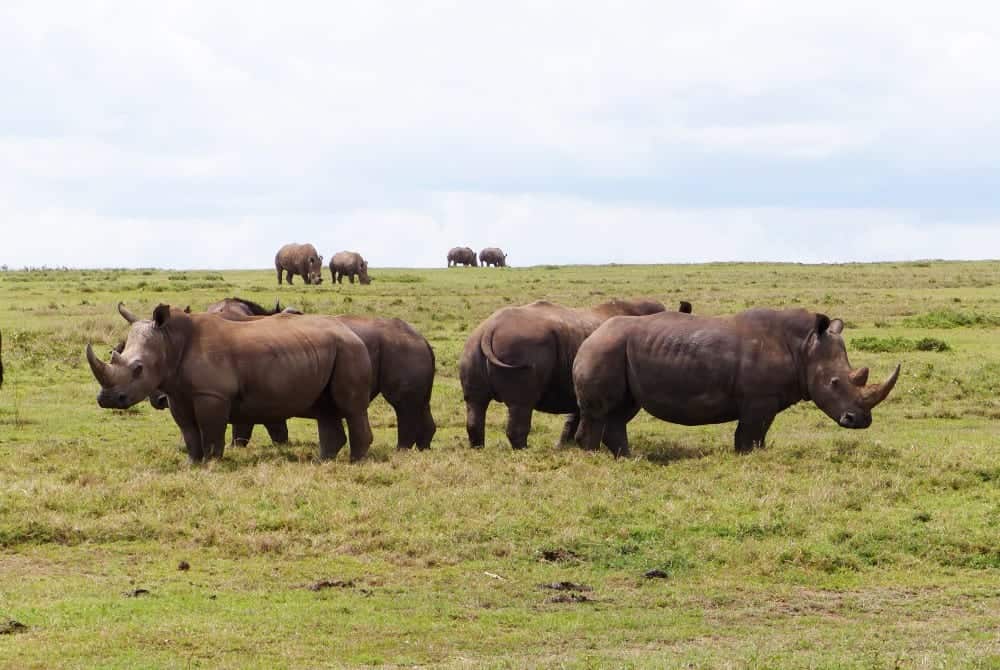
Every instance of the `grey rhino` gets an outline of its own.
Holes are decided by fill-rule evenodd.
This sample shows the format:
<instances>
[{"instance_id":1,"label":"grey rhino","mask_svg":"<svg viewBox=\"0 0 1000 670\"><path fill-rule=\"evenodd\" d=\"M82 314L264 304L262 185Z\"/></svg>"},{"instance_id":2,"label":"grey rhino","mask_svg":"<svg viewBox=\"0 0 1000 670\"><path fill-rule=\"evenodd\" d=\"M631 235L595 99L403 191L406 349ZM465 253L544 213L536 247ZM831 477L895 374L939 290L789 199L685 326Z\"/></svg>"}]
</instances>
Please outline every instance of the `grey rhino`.
<instances>
[{"instance_id":1,"label":"grey rhino","mask_svg":"<svg viewBox=\"0 0 1000 670\"><path fill-rule=\"evenodd\" d=\"M479 261L483 267L491 266L500 267L506 267L506 261L507 255L501 249L494 247L489 247L480 251L479 256Z\"/></svg>"},{"instance_id":2,"label":"grey rhino","mask_svg":"<svg viewBox=\"0 0 1000 670\"><path fill-rule=\"evenodd\" d=\"M214 314L192 314L161 304L154 311L151 320L134 320L122 351L113 350L109 364L98 359L89 343L85 352L92 372L102 387L97 400L101 407L122 409L132 406L159 389L167 395L171 412L182 433L191 462L223 456L226 422L277 422L292 417L315 418L318 422L321 460L335 457L347 440L340 420L347 418L352 462L366 457L372 440L367 411L373 371L363 342L345 326L327 318L301 315L280 315L238 324Z\"/></svg>"},{"instance_id":3,"label":"grey rhino","mask_svg":"<svg viewBox=\"0 0 1000 670\"><path fill-rule=\"evenodd\" d=\"M477 259L475 251L469 247L455 247L448 251L447 259L448 267L460 265L478 267Z\"/></svg>"},{"instance_id":4,"label":"grey rhino","mask_svg":"<svg viewBox=\"0 0 1000 670\"><path fill-rule=\"evenodd\" d=\"M601 323L612 316L649 314L663 311L665 307L657 301L645 300L626 301L614 300L589 309L575 309L544 301L497 310L474 330L466 341L459 365L460 378L467 409L466 423L470 446L481 449L485 440L485 418L488 405L494 399L508 406L507 436L514 449L526 448L533 410L569 415L560 442L573 440L578 421L577 405L571 374L574 357L581 344Z\"/></svg>"},{"instance_id":5,"label":"grey rhino","mask_svg":"<svg viewBox=\"0 0 1000 670\"><path fill-rule=\"evenodd\" d=\"M336 253L331 260L329 266L333 282L341 283L344 276L349 278L350 283L354 284L354 277L358 276L359 280L362 285L367 285L371 283L368 273L368 263L358 252L342 251Z\"/></svg>"},{"instance_id":6,"label":"grey rhino","mask_svg":"<svg viewBox=\"0 0 1000 670\"><path fill-rule=\"evenodd\" d=\"M299 244L291 243L281 247L275 257L275 265L279 285L282 284L282 273L285 272L288 284L293 284L293 276L297 274L303 277L305 284L322 284L322 266L323 258L312 244Z\"/></svg>"},{"instance_id":7,"label":"grey rhino","mask_svg":"<svg viewBox=\"0 0 1000 670\"><path fill-rule=\"evenodd\" d=\"M577 437L585 448L597 449L601 439L617 457L629 454L626 424L641 408L660 419L685 426L738 421L734 449L742 454L763 445L768 430L776 414L799 401L810 399L839 425L846 428L867 428L872 422L871 410L887 397L898 379L899 365L883 384L867 385L869 368L851 369L842 337L843 322L801 309L778 311L756 308L729 317L711 317L669 313L633 318L610 318L581 345L573 366L573 380L582 416Z\"/></svg>"}]
</instances>

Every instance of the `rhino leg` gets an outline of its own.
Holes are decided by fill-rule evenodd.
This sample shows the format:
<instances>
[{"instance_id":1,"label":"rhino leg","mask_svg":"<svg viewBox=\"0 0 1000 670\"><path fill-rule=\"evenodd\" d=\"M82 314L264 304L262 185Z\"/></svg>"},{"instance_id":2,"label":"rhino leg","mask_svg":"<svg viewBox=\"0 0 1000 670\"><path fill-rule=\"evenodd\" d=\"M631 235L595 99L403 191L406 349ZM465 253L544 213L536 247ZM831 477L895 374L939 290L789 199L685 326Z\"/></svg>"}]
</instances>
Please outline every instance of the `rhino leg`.
<instances>
[{"instance_id":1,"label":"rhino leg","mask_svg":"<svg viewBox=\"0 0 1000 670\"><path fill-rule=\"evenodd\" d=\"M736 453L750 453L754 448L763 448L765 444L765 437L775 417L775 413L753 412L741 413L734 439Z\"/></svg>"},{"instance_id":2,"label":"rhino leg","mask_svg":"<svg viewBox=\"0 0 1000 670\"><path fill-rule=\"evenodd\" d=\"M277 268L277 278L279 285L281 285L283 280L283 270L279 265Z\"/></svg>"},{"instance_id":3,"label":"rhino leg","mask_svg":"<svg viewBox=\"0 0 1000 670\"><path fill-rule=\"evenodd\" d=\"M625 406L617 409L608 416L602 441L617 458L630 456L630 450L627 432L627 424L639 411L639 406L630 402Z\"/></svg>"},{"instance_id":4,"label":"rhino leg","mask_svg":"<svg viewBox=\"0 0 1000 670\"><path fill-rule=\"evenodd\" d=\"M220 398L201 396L194 401L194 414L201 432L203 457L205 459L217 458L221 459L224 453L225 445L225 434L230 407L228 402Z\"/></svg>"},{"instance_id":5,"label":"rhino leg","mask_svg":"<svg viewBox=\"0 0 1000 670\"><path fill-rule=\"evenodd\" d=\"M573 444L576 440L576 435L580 422L580 417L579 413L574 413L567 416L564 426L558 442L556 446L561 447Z\"/></svg>"},{"instance_id":6,"label":"rhino leg","mask_svg":"<svg viewBox=\"0 0 1000 670\"><path fill-rule=\"evenodd\" d=\"M317 419L320 445L320 452L319 457L321 461L334 459L339 453L342 448L347 442L347 437L344 431L342 421L340 417L332 417L326 416Z\"/></svg>"},{"instance_id":7,"label":"rhino leg","mask_svg":"<svg viewBox=\"0 0 1000 670\"><path fill-rule=\"evenodd\" d=\"M203 455L201 432L195 419L193 410L190 403L184 403L179 399L169 404L170 411L182 434L190 463L198 463L202 461Z\"/></svg>"},{"instance_id":8,"label":"rhino leg","mask_svg":"<svg viewBox=\"0 0 1000 670\"><path fill-rule=\"evenodd\" d=\"M436 424L431 413L430 407L428 403L423 409L421 413L420 424L420 428L417 440L417 446L419 450L426 450L430 448L431 442L433 437L436 432Z\"/></svg>"},{"instance_id":9,"label":"rhino leg","mask_svg":"<svg viewBox=\"0 0 1000 670\"><path fill-rule=\"evenodd\" d=\"M397 422L397 449L402 450L411 449L416 442L419 429L418 416L410 409L395 407Z\"/></svg>"},{"instance_id":10,"label":"rhino leg","mask_svg":"<svg viewBox=\"0 0 1000 670\"><path fill-rule=\"evenodd\" d=\"M605 429L605 418L599 418L583 414L580 419L579 427L576 434L576 440L583 449L591 451L596 451L600 446Z\"/></svg>"},{"instance_id":11,"label":"rhino leg","mask_svg":"<svg viewBox=\"0 0 1000 670\"><path fill-rule=\"evenodd\" d=\"M530 432L533 409L531 405L508 405L508 417L506 433L513 449L523 449L527 448L527 439Z\"/></svg>"},{"instance_id":12,"label":"rhino leg","mask_svg":"<svg viewBox=\"0 0 1000 670\"><path fill-rule=\"evenodd\" d=\"M291 270L286 270L286 279L288 284L291 285L293 284L293 274Z\"/></svg>"},{"instance_id":13,"label":"rhino leg","mask_svg":"<svg viewBox=\"0 0 1000 670\"><path fill-rule=\"evenodd\" d=\"M466 426L470 447L476 449L483 448L485 443L485 425L487 409L490 401L489 399L479 400L466 399L467 411Z\"/></svg>"},{"instance_id":14,"label":"rhino leg","mask_svg":"<svg viewBox=\"0 0 1000 670\"><path fill-rule=\"evenodd\" d=\"M265 424L265 428L274 444L287 444L289 440L289 436L287 422L284 421L280 422Z\"/></svg>"},{"instance_id":15,"label":"rhino leg","mask_svg":"<svg viewBox=\"0 0 1000 670\"><path fill-rule=\"evenodd\" d=\"M232 423L232 445L235 447L246 447L252 436L253 428L253 424L242 424Z\"/></svg>"},{"instance_id":16,"label":"rhino leg","mask_svg":"<svg viewBox=\"0 0 1000 670\"><path fill-rule=\"evenodd\" d=\"M348 416L347 419L348 430L350 438L350 459L351 463L360 461L367 457L373 439L366 408L364 411Z\"/></svg>"}]
</instances>

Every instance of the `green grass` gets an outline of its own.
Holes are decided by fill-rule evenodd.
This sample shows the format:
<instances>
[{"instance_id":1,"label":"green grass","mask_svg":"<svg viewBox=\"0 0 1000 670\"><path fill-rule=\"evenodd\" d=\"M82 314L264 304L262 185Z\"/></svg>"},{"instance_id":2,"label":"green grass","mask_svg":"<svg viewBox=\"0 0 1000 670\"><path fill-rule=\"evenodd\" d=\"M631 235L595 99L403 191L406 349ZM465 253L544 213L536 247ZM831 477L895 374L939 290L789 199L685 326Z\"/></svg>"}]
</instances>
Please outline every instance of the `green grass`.
<instances>
[{"instance_id":1,"label":"green grass","mask_svg":"<svg viewBox=\"0 0 1000 670\"><path fill-rule=\"evenodd\" d=\"M996 668L1000 666L1000 334L1000 263L923 262L867 265L735 264L372 271L372 285L276 286L272 271L45 271L0 273L0 317L7 379L0 393L0 624L14 618L28 628L0 636L0 666L15 668L418 666L461 667ZM466 334L495 308L543 298L578 306L630 295L692 301L697 314L726 314L752 306L805 307L843 318L853 365L870 365L874 381L902 362L902 377L867 431L842 431L810 403L779 414L766 449L741 458L732 452L733 425L682 428L641 415L629 425L634 457L627 461L555 446L562 419L536 413L528 451L512 453L503 435L504 407L490 406L486 450L467 449L457 361ZM142 315L161 302L197 308L229 295L296 306L310 312L375 314L405 318L429 338L439 361L432 408L440 428L430 453L394 453L394 415L381 399L372 404L373 457L365 464L318 463L315 425L293 419L290 446L274 447L260 429L251 445L205 467L189 467L171 416L142 405L128 412L101 411L83 353L87 341L106 352L126 333L114 306L120 300ZM585 601L553 602L558 593L539 586L561 580L589 586ZM920 350L924 339L944 342L951 351ZM323 579L345 584L315 591L308 587ZM662 569L667 578L646 579L651 569Z\"/></svg>"}]
</instances>

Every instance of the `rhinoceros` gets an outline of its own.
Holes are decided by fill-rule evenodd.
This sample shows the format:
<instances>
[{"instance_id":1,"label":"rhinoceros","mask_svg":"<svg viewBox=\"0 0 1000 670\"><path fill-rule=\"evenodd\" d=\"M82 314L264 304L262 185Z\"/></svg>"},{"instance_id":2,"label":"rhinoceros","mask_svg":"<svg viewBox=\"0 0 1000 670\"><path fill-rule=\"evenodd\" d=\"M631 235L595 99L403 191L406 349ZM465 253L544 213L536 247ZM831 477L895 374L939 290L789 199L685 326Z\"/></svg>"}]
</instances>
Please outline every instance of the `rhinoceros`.
<instances>
[{"instance_id":1,"label":"rhinoceros","mask_svg":"<svg viewBox=\"0 0 1000 670\"><path fill-rule=\"evenodd\" d=\"M275 265L279 285L282 284L282 273L285 272L288 284L293 284L293 276L297 274L303 277L305 284L322 284L322 266L323 258L312 244L301 244L291 243L281 247L275 257Z\"/></svg>"},{"instance_id":2,"label":"rhinoceros","mask_svg":"<svg viewBox=\"0 0 1000 670\"><path fill-rule=\"evenodd\" d=\"M460 265L478 267L478 265L475 251L469 247L453 247L448 253L447 257L448 267Z\"/></svg>"},{"instance_id":3,"label":"rhinoceros","mask_svg":"<svg viewBox=\"0 0 1000 670\"><path fill-rule=\"evenodd\" d=\"M371 399L381 394L395 411L397 419L397 449L408 449L416 445L419 450L427 450L436 431L436 424L431 412L430 405L435 369L435 356L427 340L409 324L401 320L345 315L331 318L345 325L363 341L368 351L373 369ZM245 444L251 437L253 424L233 425L234 441ZM283 432L287 441L287 425L264 424L272 440Z\"/></svg>"},{"instance_id":4,"label":"rhinoceros","mask_svg":"<svg viewBox=\"0 0 1000 670\"><path fill-rule=\"evenodd\" d=\"M427 340L409 324L401 320L346 315L335 317L323 317L345 325L363 341L370 359L373 373L370 397L374 398L381 393L397 415L397 449L407 449L416 445L420 450L428 449L437 428L430 407L435 367L434 352ZM288 441L288 429L285 421L265 423L261 421L233 423L233 442L235 446L245 446L249 441L255 423L263 423L273 442L280 444ZM226 319L237 321L252 320L262 315L250 315L245 312L255 303L237 298L230 298L210 305L208 310ZM150 396L150 403L157 409L166 408L168 403L160 390ZM119 303L119 312L130 324L138 319L134 314ZM299 313L286 308L283 313ZM280 305L276 305L275 313L279 313ZM267 311L257 305L258 311Z\"/></svg>"},{"instance_id":5,"label":"rhinoceros","mask_svg":"<svg viewBox=\"0 0 1000 670\"><path fill-rule=\"evenodd\" d=\"M479 261L483 267L493 266L498 267L506 267L506 262L507 254L500 249L495 247L491 247L482 249L479 254Z\"/></svg>"},{"instance_id":6,"label":"rhinoceros","mask_svg":"<svg viewBox=\"0 0 1000 670\"><path fill-rule=\"evenodd\" d=\"M333 282L342 283L343 277L347 276L352 284L354 283L354 277L358 275L359 281L362 285L367 285L371 283L368 273L368 263L359 253L350 251L342 251L336 253L331 260L329 266Z\"/></svg>"},{"instance_id":7,"label":"rhinoceros","mask_svg":"<svg viewBox=\"0 0 1000 670\"><path fill-rule=\"evenodd\" d=\"M102 387L97 400L100 407L125 409L160 390L168 397L170 410L183 435L191 462L223 456L226 422L279 422L291 417L315 418L318 422L321 459L334 458L347 441L341 421L346 418L350 435L350 457L353 462L366 457L372 438L367 412L373 370L363 342L348 327L319 316L281 315L244 322L229 321L214 314L192 314L161 304L154 311L151 320L137 320L132 323L123 349L112 351L110 364L98 359L89 343L85 352L92 372Z\"/></svg>"},{"instance_id":8,"label":"rhinoceros","mask_svg":"<svg viewBox=\"0 0 1000 670\"><path fill-rule=\"evenodd\" d=\"M474 330L466 342L460 361L460 378L467 409L467 432L472 448L484 446L486 409L493 399L508 406L507 436L514 449L526 448L533 410L556 414L569 414L560 441L564 443L573 439L578 420L577 404L571 374L574 357L582 342L605 320L616 315L644 315L663 311L665 307L657 301L645 300L626 301L614 300L589 309L575 309L544 301L497 310Z\"/></svg>"},{"instance_id":9,"label":"rhinoceros","mask_svg":"<svg viewBox=\"0 0 1000 670\"><path fill-rule=\"evenodd\" d=\"M898 380L900 365L883 384L867 385L869 368L852 369L842 337L843 321L801 309L789 310L752 309L730 317L711 317L669 313L633 318L610 318L581 345L573 366L573 381L582 416L577 437L582 446L595 450L602 440L617 457L629 454L626 424L642 408L659 419L683 425L698 425L738 421L734 449L742 454L762 446L775 415L795 403L810 399L842 428L866 429L872 422L871 410L886 398Z\"/></svg>"}]
</instances>

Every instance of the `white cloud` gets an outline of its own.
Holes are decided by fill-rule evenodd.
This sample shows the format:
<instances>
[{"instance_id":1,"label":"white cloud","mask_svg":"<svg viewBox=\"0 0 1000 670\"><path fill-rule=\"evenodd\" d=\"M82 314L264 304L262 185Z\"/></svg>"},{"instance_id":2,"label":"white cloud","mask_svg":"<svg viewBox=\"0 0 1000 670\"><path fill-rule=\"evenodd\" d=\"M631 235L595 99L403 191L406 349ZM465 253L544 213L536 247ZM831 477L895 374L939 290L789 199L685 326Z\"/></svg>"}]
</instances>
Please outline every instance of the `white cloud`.
<instances>
[{"instance_id":1,"label":"white cloud","mask_svg":"<svg viewBox=\"0 0 1000 670\"><path fill-rule=\"evenodd\" d=\"M813 260L896 258L900 254L990 256L991 228L1000 217L995 156L1000 152L1000 7L988 3L868 2L630 2L617 4L562 2L284 3L280 6L227 2L5 2L0 11L0 196L3 234L0 261L13 265L52 263L169 266L270 264L268 248L290 237L359 248L383 265L432 264L452 244L504 244L525 261L624 261L754 258ZM122 259L103 236L118 233L135 260ZM642 244L610 243L600 229L611 221L620 239L642 239ZM840 244L826 243L825 231L840 226L854 231ZM883 232L904 225L907 235L864 233L867 225ZM928 242L928 231L947 231L944 245ZM824 221L803 238L801 221ZM71 254L50 241L75 240Z\"/></svg>"}]
</instances>

